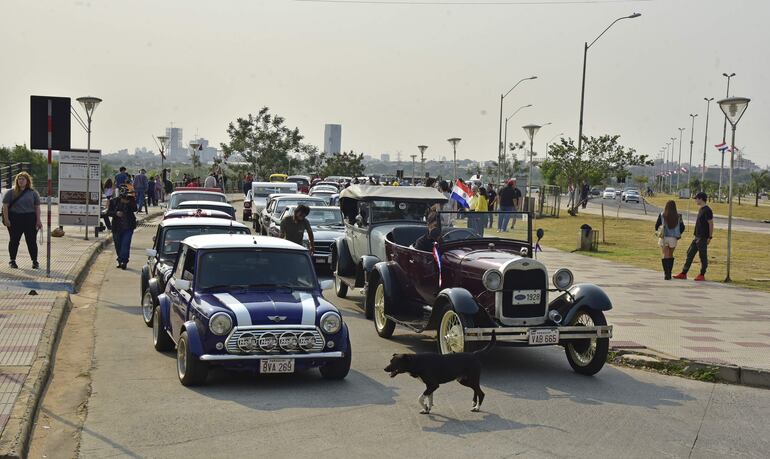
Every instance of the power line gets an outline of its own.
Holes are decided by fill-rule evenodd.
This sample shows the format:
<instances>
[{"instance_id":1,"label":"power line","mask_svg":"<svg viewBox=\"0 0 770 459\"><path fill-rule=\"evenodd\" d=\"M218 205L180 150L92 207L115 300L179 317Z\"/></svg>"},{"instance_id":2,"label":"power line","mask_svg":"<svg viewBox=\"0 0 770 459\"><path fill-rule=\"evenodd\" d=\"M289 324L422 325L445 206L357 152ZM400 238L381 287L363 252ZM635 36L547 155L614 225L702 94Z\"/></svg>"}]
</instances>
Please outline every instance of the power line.
<instances>
[{"instance_id":1,"label":"power line","mask_svg":"<svg viewBox=\"0 0 770 459\"><path fill-rule=\"evenodd\" d=\"M440 5L447 6L491 6L514 5L558 5L581 4L601 4L624 3L650 2L654 0L564 0L544 1L532 0L510 1L503 0L495 1L457 1L457 2L442 0L418 0L414 1L406 0L294 0L295 2L318 3L343 4L358 4L412 6Z\"/></svg>"}]
</instances>

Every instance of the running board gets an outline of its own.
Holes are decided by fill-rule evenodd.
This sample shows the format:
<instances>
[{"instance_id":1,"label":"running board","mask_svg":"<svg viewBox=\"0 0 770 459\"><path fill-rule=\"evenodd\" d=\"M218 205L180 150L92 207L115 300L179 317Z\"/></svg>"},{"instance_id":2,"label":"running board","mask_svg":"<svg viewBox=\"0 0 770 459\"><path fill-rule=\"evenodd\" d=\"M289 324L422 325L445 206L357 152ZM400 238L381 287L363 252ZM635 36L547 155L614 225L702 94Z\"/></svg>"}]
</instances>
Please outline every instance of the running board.
<instances>
[{"instance_id":1,"label":"running board","mask_svg":"<svg viewBox=\"0 0 770 459\"><path fill-rule=\"evenodd\" d=\"M404 321L400 320L386 314L387 319L392 321L397 324L405 327L417 333L422 333L426 328L428 324L427 321Z\"/></svg>"}]
</instances>

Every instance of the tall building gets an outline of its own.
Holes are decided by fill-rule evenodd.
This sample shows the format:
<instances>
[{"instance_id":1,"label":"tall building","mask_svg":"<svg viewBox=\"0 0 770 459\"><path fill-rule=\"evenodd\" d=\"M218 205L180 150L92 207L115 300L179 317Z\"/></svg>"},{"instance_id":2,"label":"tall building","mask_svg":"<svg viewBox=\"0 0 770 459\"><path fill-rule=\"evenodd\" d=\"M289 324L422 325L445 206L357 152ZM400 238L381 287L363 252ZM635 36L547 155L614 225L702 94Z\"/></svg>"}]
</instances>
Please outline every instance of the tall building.
<instances>
[{"instance_id":1,"label":"tall building","mask_svg":"<svg viewBox=\"0 0 770 459\"><path fill-rule=\"evenodd\" d=\"M390 154L386 153L384 153L380 155L380 157L381 161L386 162L390 162Z\"/></svg>"},{"instance_id":2,"label":"tall building","mask_svg":"<svg viewBox=\"0 0 770 459\"><path fill-rule=\"evenodd\" d=\"M167 150L167 156L170 161L181 162L187 160L188 156L187 148L183 144L183 129L178 127L168 127L166 130L166 135L169 139Z\"/></svg>"},{"instance_id":3,"label":"tall building","mask_svg":"<svg viewBox=\"0 0 770 459\"><path fill-rule=\"evenodd\" d=\"M324 141L324 145L323 152L327 154L339 154L341 151L341 134L342 126L337 124L325 124Z\"/></svg>"}]
</instances>

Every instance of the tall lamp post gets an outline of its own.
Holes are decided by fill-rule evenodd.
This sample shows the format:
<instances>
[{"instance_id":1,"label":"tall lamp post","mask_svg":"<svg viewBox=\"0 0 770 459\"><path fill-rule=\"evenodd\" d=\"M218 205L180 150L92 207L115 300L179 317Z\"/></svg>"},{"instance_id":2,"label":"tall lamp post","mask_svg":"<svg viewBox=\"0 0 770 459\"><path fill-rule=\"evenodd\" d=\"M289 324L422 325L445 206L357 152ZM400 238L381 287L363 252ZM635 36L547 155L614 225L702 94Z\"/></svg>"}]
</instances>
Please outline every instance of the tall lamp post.
<instances>
[{"instance_id":1,"label":"tall lamp post","mask_svg":"<svg viewBox=\"0 0 770 459\"><path fill-rule=\"evenodd\" d=\"M675 145L676 138L672 136L671 141L671 153L670 157L671 163L674 163L673 158L674 157ZM668 185L669 193L673 193L673 175L674 171L671 171L671 175L669 177L669 183Z\"/></svg>"},{"instance_id":2,"label":"tall lamp post","mask_svg":"<svg viewBox=\"0 0 770 459\"><path fill-rule=\"evenodd\" d=\"M168 145L169 141L169 137L164 135L165 136L157 136L156 138L158 142L159 149L161 157L161 173L160 180L161 178L160 191L161 201L165 201L165 183L163 183L163 178L166 176L164 162L166 149Z\"/></svg>"},{"instance_id":3,"label":"tall lamp post","mask_svg":"<svg viewBox=\"0 0 770 459\"><path fill-rule=\"evenodd\" d=\"M688 164L687 187L691 196L692 194L691 190L689 190L690 186L691 175L692 163L692 156L694 140L694 126L695 118L699 115L695 114L690 114L692 121L691 128L690 151Z\"/></svg>"},{"instance_id":4,"label":"tall lamp post","mask_svg":"<svg viewBox=\"0 0 770 459\"><path fill-rule=\"evenodd\" d=\"M532 107L532 103L527 105L524 105L515 110L510 116L505 119L504 137L502 154L498 159L498 165L501 166L501 163L506 161L507 157L507 150L508 146L507 139L507 132L508 122L521 110L525 108ZM498 178L498 184L502 184L501 176L499 173ZM498 170L501 174L502 171L499 166Z\"/></svg>"},{"instance_id":5,"label":"tall lamp post","mask_svg":"<svg viewBox=\"0 0 770 459\"><path fill-rule=\"evenodd\" d=\"M563 132L561 133L556 134L546 142L545 147L545 156L547 159L548 153L548 147L551 142L557 137L562 136L565 134Z\"/></svg>"},{"instance_id":6,"label":"tall lamp post","mask_svg":"<svg viewBox=\"0 0 770 459\"><path fill-rule=\"evenodd\" d=\"M498 149L498 183L501 177L500 178L501 171L500 167L501 157L505 152L502 142L503 142L502 136L503 114L503 104L504 98L508 96L518 85L524 81L530 80L537 79L537 76L532 76L520 80L504 94L501 93L500 101L499 124Z\"/></svg>"},{"instance_id":7,"label":"tall lamp post","mask_svg":"<svg viewBox=\"0 0 770 459\"><path fill-rule=\"evenodd\" d=\"M679 149L677 167L677 181L676 186L677 192L679 191L680 187L680 178L682 173L681 168L681 159L682 145L682 141L683 131L687 130L685 129L687 128L678 128L679 132L680 132L679 145Z\"/></svg>"},{"instance_id":8,"label":"tall lamp post","mask_svg":"<svg viewBox=\"0 0 770 459\"><path fill-rule=\"evenodd\" d=\"M429 146L423 145L419 145L418 148L420 152L421 164L421 177L425 178L425 161L424 154L426 149L427 151L428 147Z\"/></svg>"},{"instance_id":9,"label":"tall lamp post","mask_svg":"<svg viewBox=\"0 0 770 459\"><path fill-rule=\"evenodd\" d=\"M89 240L89 230L90 208L91 197L90 194L91 170L90 154L91 138L92 129L91 129L93 113L98 105L102 102L102 99L89 96L76 98L77 100L85 110L86 114L87 138L86 169L86 198L85 202L86 206L85 233L85 240ZM99 201L97 198L97 204Z\"/></svg>"},{"instance_id":10,"label":"tall lamp post","mask_svg":"<svg viewBox=\"0 0 770 459\"><path fill-rule=\"evenodd\" d=\"M451 138L447 140L452 144L453 148L453 180L456 181L458 177L457 174L457 161L456 148L457 144L461 141L461 138Z\"/></svg>"},{"instance_id":11,"label":"tall lamp post","mask_svg":"<svg viewBox=\"0 0 770 459\"><path fill-rule=\"evenodd\" d=\"M581 95L578 143L578 155L582 152L582 147L583 120L584 106L585 84L587 54L588 49L616 23L624 19L633 19L641 16L641 13L634 13L631 15L619 18L614 21L598 36L590 43L585 42L584 47L584 56L582 76Z\"/></svg>"},{"instance_id":12,"label":"tall lamp post","mask_svg":"<svg viewBox=\"0 0 770 459\"><path fill-rule=\"evenodd\" d=\"M412 186L414 186L416 185L415 178L415 166L416 154L413 154L409 156L412 158L412 164L413 168L412 173Z\"/></svg>"},{"instance_id":13,"label":"tall lamp post","mask_svg":"<svg viewBox=\"0 0 770 459\"><path fill-rule=\"evenodd\" d=\"M728 188L728 223L726 275L725 282L731 282L730 274L731 260L731 236L733 203L733 178L735 138L736 127L748 106L750 99L742 97L734 97L721 100L718 103L726 118L730 122L732 129L730 156L729 183Z\"/></svg>"},{"instance_id":14,"label":"tall lamp post","mask_svg":"<svg viewBox=\"0 0 770 459\"><path fill-rule=\"evenodd\" d=\"M189 145L192 151L191 158L193 165L193 180L197 179L197 162L199 162L198 150L202 144L196 141L190 141Z\"/></svg>"},{"instance_id":15,"label":"tall lamp post","mask_svg":"<svg viewBox=\"0 0 770 459\"><path fill-rule=\"evenodd\" d=\"M718 198L721 202L721 192L723 180L724 158L725 151L723 148L720 169L719 183L718 192ZM735 73L723 73L723 76L727 78L726 98L730 98L730 86L731 78L735 76ZM726 143L726 130L728 119L725 115L723 126L723 134L722 143Z\"/></svg>"},{"instance_id":16,"label":"tall lamp post","mask_svg":"<svg viewBox=\"0 0 770 459\"><path fill-rule=\"evenodd\" d=\"M708 138L709 115L710 107L710 102L715 98L704 98L707 103L706 120L705 122L704 139L703 160L701 172L701 191L705 190L704 189L704 185L706 165L706 157Z\"/></svg>"},{"instance_id":17,"label":"tall lamp post","mask_svg":"<svg viewBox=\"0 0 770 459\"><path fill-rule=\"evenodd\" d=\"M530 201L531 195L532 169L533 165L532 163L533 157L533 147L534 137L538 131L541 127L540 125L531 124L521 127L524 129L530 140L530 152L529 167L527 189L527 209L530 213L534 210L530 208L531 200Z\"/></svg>"}]
</instances>

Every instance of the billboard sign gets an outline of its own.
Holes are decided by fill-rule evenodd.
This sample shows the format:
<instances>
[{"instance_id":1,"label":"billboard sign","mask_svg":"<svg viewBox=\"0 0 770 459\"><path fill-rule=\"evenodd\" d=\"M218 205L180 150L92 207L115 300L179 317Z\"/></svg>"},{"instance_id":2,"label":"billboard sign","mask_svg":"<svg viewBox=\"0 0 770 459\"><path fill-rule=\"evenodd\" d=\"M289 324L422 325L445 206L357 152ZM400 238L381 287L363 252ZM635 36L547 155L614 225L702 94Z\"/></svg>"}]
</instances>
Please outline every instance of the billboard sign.
<instances>
[{"instance_id":1,"label":"billboard sign","mask_svg":"<svg viewBox=\"0 0 770 459\"><path fill-rule=\"evenodd\" d=\"M86 172L88 157L86 151L60 151L59 158L59 224L69 226L86 226ZM98 226L100 218L100 201L101 155L100 151L90 151L90 173L89 226Z\"/></svg>"}]
</instances>

